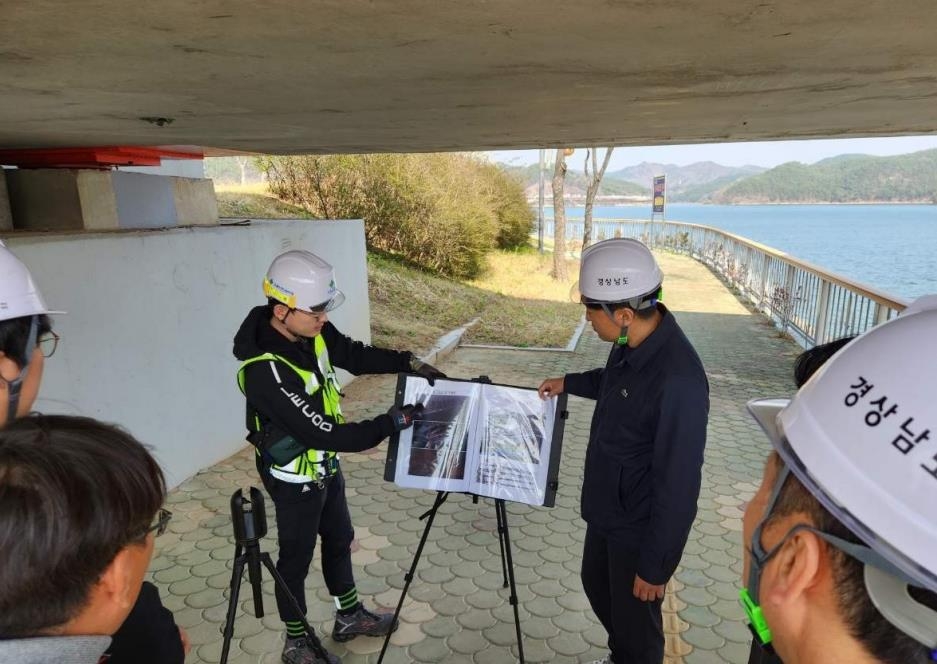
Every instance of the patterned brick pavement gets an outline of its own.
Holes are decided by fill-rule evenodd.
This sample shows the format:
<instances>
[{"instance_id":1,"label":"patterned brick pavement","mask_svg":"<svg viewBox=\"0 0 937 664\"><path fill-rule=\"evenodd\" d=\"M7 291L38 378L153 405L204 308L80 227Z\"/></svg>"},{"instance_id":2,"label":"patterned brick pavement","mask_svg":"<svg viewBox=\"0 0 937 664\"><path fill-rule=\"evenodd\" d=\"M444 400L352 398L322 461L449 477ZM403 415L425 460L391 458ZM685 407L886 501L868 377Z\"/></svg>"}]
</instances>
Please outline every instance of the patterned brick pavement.
<instances>
[{"instance_id":1,"label":"patterned brick pavement","mask_svg":"<svg viewBox=\"0 0 937 664\"><path fill-rule=\"evenodd\" d=\"M668 663L746 662L749 639L736 598L741 571L741 507L756 490L768 444L744 410L745 401L756 396L782 396L792 392L791 365L799 349L776 333L766 320L749 312L706 268L687 257L660 255L665 277L665 299L700 353L711 383L712 408L699 512L680 566L670 584L664 606ZM475 506L467 496L452 495L439 511L401 615L402 622L383 661L392 664L408 662L501 663L517 661L513 613L504 588L494 510L489 500ZM577 513L592 402L570 398L560 487L554 509L507 505L526 657L529 662L587 662L605 655L605 633L589 609L578 578L584 525ZM169 532L159 539L150 574L179 623L187 629L194 648L187 662L219 662L234 547L228 513L229 497L236 488L257 485L250 448L184 482L168 499L174 515ZM368 604L394 608L424 526L417 518L433 503L433 493L401 489L382 481L384 444L369 453L344 455L342 460L356 535L353 558L359 591ZM610 347L587 329L573 353L461 348L441 363L447 374L460 377L490 376L495 382L535 386L543 378L602 365ZM269 578L264 580L265 618L256 620L245 578L230 662L278 662L283 639ZM351 420L382 413L392 401L394 377L363 377L349 386L343 408ZM334 607L322 584L317 554L307 585L310 621L326 635L331 631ZM382 640L361 637L342 645L325 638L325 645L349 664L376 663ZM267 505L271 529L262 547L276 557L272 505Z\"/></svg>"}]
</instances>

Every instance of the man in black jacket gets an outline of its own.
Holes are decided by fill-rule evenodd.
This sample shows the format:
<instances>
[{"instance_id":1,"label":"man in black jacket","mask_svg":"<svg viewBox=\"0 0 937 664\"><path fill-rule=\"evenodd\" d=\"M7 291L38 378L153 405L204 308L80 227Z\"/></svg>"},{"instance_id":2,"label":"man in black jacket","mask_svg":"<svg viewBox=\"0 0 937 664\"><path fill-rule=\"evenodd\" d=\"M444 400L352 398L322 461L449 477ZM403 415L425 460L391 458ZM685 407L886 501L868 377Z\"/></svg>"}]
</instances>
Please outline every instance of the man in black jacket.
<instances>
[{"instance_id":1,"label":"man in black jacket","mask_svg":"<svg viewBox=\"0 0 937 664\"><path fill-rule=\"evenodd\" d=\"M623 664L661 664L664 650L661 608L666 583L678 565L695 515L699 492L709 406L708 383L700 360L671 314L660 302L662 275L649 249L634 239L614 239L595 244L582 254L579 287L587 318L601 339L615 343L604 368L544 381L539 389L544 398L565 392L596 400L586 457L581 507L587 526L582 565L582 583L594 611L608 633L610 654L600 662Z\"/></svg>"},{"instance_id":2,"label":"man in black jacket","mask_svg":"<svg viewBox=\"0 0 937 664\"><path fill-rule=\"evenodd\" d=\"M384 635L396 628L391 614L374 614L359 602L352 570L350 547L354 533L345 496L345 483L336 453L363 451L374 447L392 433L410 426L420 406L392 407L387 414L356 423L346 422L340 410L341 390L333 367L340 367L354 374L412 371L432 381L444 374L408 353L371 347L344 336L328 319L328 313L344 301L344 296L335 286L333 266L307 251L290 251L275 258L263 282L268 304L251 309L234 339L234 354L242 363L237 379L246 398L248 438L258 447L257 465L260 476L275 505L279 550L277 568L304 613L306 609L304 585L318 535L321 539L323 576L338 608L332 638L342 642L360 635ZM287 664L323 664L306 641L300 615L296 615L288 600L277 588L278 611L286 626L287 638L282 657ZM329 663L339 660L332 654Z\"/></svg>"}]
</instances>

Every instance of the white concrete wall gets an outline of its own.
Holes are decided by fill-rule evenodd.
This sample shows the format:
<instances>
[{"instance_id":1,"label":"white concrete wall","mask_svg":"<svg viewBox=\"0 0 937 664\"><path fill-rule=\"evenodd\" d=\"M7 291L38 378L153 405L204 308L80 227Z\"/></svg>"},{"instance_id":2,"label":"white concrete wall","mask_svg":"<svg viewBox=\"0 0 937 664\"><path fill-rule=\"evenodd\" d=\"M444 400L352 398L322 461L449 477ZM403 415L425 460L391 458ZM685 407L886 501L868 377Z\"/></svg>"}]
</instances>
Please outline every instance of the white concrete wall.
<instances>
[{"instance_id":1,"label":"white concrete wall","mask_svg":"<svg viewBox=\"0 0 937 664\"><path fill-rule=\"evenodd\" d=\"M153 448L172 486L235 452L244 445L244 403L234 380L238 364L232 354L232 337L250 307L264 302L260 283L272 257L291 248L304 248L320 255L335 266L338 286L348 296L345 304L329 315L338 328L354 338L370 342L365 241L362 221L265 221L246 226L211 227L150 231L48 235L3 234L4 241L28 265L49 305L69 312L53 322L64 341L48 362L36 410L49 413L80 414L117 422Z\"/></svg>"}]
</instances>

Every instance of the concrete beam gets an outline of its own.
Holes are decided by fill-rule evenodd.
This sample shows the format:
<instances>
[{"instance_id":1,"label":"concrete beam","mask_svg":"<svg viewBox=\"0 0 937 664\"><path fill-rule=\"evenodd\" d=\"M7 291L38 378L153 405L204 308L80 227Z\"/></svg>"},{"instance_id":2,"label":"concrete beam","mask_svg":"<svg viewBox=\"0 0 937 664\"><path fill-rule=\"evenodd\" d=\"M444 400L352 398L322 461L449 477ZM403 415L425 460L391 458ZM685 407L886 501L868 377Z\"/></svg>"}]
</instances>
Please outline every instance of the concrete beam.
<instances>
[{"instance_id":1,"label":"concrete beam","mask_svg":"<svg viewBox=\"0 0 937 664\"><path fill-rule=\"evenodd\" d=\"M0 37L0 147L27 148L103 145L194 146L272 153L418 151L589 145L632 145L924 133L937 132L935 73L937 69L937 14L932 0L765 0L757 3L734 0L581 0L573 4L562 0L436 0L309 2L295 0L262 3L174 0L152 3L105 0L69 5L67 30L56 29L62 19L61 0L31 0L3 13Z\"/></svg>"},{"instance_id":2,"label":"concrete beam","mask_svg":"<svg viewBox=\"0 0 937 664\"><path fill-rule=\"evenodd\" d=\"M212 180L162 176L120 171L70 169L14 169L6 171L13 227L22 230L102 230L158 228L186 225L212 225L219 221Z\"/></svg>"},{"instance_id":3,"label":"concrete beam","mask_svg":"<svg viewBox=\"0 0 937 664\"><path fill-rule=\"evenodd\" d=\"M173 195L178 225L182 226L195 225L210 225L218 223L219 216L213 181L209 179L197 179L178 177L173 177Z\"/></svg>"}]
</instances>

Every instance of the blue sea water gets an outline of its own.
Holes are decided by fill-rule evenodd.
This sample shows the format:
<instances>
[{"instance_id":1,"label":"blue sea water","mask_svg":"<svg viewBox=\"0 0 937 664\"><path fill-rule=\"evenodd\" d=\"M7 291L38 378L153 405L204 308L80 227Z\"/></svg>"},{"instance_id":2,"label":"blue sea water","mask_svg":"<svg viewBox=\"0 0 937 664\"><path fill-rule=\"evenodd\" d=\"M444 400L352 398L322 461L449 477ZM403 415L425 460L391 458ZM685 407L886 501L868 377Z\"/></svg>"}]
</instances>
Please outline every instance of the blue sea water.
<instances>
[{"instance_id":1,"label":"blue sea water","mask_svg":"<svg viewBox=\"0 0 937 664\"><path fill-rule=\"evenodd\" d=\"M728 206L689 204L671 204L666 207L666 219L708 225L760 242L830 271L897 296L910 298L927 293L937 293L937 205L750 205ZM595 206L594 218L617 218L646 219L650 217L649 206ZM569 217L582 217L582 208L569 206L566 211ZM552 217L552 209L547 208L545 214Z\"/></svg>"}]
</instances>

